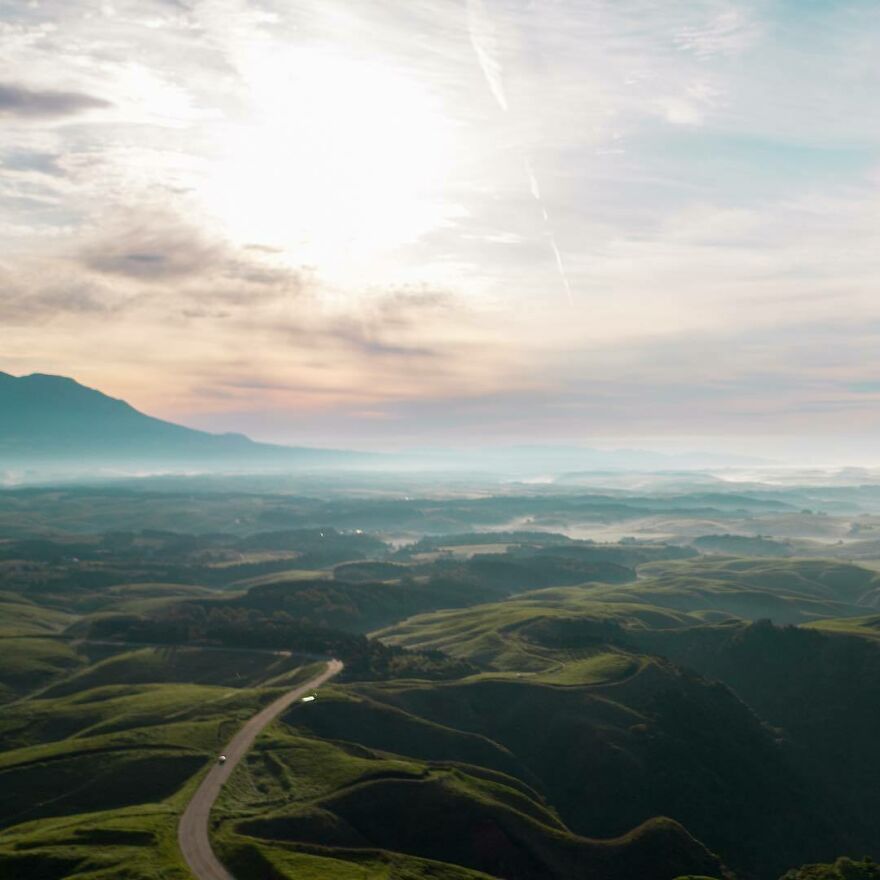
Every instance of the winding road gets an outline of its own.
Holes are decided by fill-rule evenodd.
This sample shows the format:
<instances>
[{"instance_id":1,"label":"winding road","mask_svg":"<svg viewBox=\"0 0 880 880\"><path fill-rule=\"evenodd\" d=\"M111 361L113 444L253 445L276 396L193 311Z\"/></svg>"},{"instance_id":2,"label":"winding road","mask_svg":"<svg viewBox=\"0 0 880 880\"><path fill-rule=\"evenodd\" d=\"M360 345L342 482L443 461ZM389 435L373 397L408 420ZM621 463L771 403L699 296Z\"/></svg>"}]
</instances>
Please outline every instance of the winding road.
<instances>
[{"instance_id":1,"label":"winding road","mask_svg":"<svg viewBox=\"0 0 880 880\"><path fill-rule=\"evenodd\" d=\"M210 844L209 833L210 813L223 785L253 744L257 736L284 711L310 691L317 688L342 670L343 662L334 659L328 662L323 673L298 686L267 706L245 723L225 748L226 761L222 764L216 762L201 783L183 813L178 828L178 840L181 851L194 876L200 880L235 880L215 856Z\"/></svg>"}]
</instances>

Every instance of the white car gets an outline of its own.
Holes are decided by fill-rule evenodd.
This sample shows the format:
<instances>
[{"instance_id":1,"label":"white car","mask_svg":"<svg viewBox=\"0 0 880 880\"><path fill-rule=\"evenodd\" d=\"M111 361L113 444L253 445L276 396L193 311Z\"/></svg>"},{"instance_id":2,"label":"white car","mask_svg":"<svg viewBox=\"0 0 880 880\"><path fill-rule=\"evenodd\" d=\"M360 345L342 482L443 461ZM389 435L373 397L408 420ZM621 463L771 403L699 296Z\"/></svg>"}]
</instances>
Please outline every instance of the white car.
<instances>
[{"instance_id":1,"label":"white car","mask_svg":"<svg viewBox=\"0 0 880 880\"><path fill-rule=\"evenodd\" d=\"M222 764L226 762L226 756L224 755L220 755L218 761L218 763Z\"/></svg>"}]
</instances>

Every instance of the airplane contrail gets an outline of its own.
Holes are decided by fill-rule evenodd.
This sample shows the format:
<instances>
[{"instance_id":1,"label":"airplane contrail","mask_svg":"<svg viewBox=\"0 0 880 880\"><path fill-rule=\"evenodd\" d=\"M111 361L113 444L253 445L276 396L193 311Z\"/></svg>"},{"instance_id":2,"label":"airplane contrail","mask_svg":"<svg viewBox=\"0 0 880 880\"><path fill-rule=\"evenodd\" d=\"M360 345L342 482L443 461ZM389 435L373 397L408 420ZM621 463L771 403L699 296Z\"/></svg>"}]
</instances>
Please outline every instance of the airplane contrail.
<instances>
[{"instance_id":1,"label":"airplane contrail","mask_svg":"<svg viewBox=\"0 0 880 880\"><path fill-rule=\"evenodd\" d=\"M503 76L503 66L501 62L496 29L483 0L467 0L468 29L471 42L490 91L503 112L508 112L508 103ZM550 215L542 196L538 181L527 155L525 159L526 172L532 196L540 207L544 223L545 231L550 247L554 255L557 267L569 304L573 306L573 294L562 254L559 249Z\"/></svg>"},{"instance_id":2,"label":"airplane contrail","mask_svg":"<svg viewBox=\"0 0 880 880\"><path fill-rule=\"evenodd\" d=\"M554 254L558 270L570 305L574 305L572 290L561 251L558 246L549 213L543 200L537 178L527 157L526 159L526 168L532 194L540 206L550 247Z\"/></svg>"},{"instance_id":3,"label":"airplane contrail","mask_svg":"<svg viewBox=\"0 0 880 880\"><path fill-rule=\"evenodd\" d=\"M494 25L482 0L468 0L467 7L469 33L471 42L491 92L503 111L507 112L508 106L503 80L503 72L498 49L498 38Z\"/></svg>"}]
</instances>

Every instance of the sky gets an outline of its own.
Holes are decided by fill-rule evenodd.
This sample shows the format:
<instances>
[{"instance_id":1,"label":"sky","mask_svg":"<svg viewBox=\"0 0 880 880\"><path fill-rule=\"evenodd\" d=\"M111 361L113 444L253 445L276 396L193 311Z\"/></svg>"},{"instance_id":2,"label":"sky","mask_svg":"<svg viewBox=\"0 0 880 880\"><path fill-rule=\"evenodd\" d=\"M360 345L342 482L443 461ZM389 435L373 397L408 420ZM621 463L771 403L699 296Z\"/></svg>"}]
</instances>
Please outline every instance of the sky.
<instances>
[{"instance_id":1,"label":"sky","mask_svg":"<svg viewBox=\"0 0 880 880\"><path fill-rule=\"evenodd\" d=\"M759 450L836 449L870 452L880 421L880 63L880 5L871 0L110 0L0 0L0 371L67 374L158 416L213 430L241 430L259 439L357 448L549 442Z\"/></svg>"}]
</instances>

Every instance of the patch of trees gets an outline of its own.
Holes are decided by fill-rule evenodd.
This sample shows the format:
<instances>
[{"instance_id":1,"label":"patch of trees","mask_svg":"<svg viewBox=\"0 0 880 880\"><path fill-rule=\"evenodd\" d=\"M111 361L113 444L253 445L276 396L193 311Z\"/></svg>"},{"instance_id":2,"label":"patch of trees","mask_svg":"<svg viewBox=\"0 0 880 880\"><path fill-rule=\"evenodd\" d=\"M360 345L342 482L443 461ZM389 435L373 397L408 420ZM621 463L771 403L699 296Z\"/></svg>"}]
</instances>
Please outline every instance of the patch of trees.
<instances>
[{"instance_id":1,"label":"patch of trees","mask_svg":"<svg viewBox=\"0 0 880 880\"><path fill-rule=\"evenodd\" d=\"M355 563L337 569L336 574L397 575L393 581L306 580L281 581L252 588L239 602L247 606L269 610L284 610L297 618L314 624L358 631L369 631L414 614L446 608L464 607L501 598L523 590L596 581L626 583L636 579L631 569L611 563L552 557L516 558L503 555L485 554L466 560L440 560L426 565L404 566L378 562Z\"/></svg>"},{"instance_id":2,"label":"patch of trees","mask_svg":"<svg viewBox=\"0 0 880 880\"><path fill-rule=\"evenodd\" d=\"M346 561L385 555L388 548L384 543L373 535L362 532L341 532L329 527L296 529L255 534L241 540L237 546L242 552L265 551L294 551L300 553L299 564L303 567L320 567Z\"/></svg>"},{"instance_id":3,"label":"patch of trees","mask_svg":"<svg viewBox=\"0 0 880 880\"><path fill-rule=\"evenodd\" d=\"M387 646L366 636L311 624L296 618L284 610L265 610L228 603L178 602L152 615L117 615L94 619L88 633L91 639L167 645L203 645L239 649L284 650L296 653L338 657L346 663L345 677L363 680L403 676L433 679L456 678L477 671L472 664L450 658L438 651L415 652L394 646Z\"/></svg>"},{"instance_id":4,"label":"patch of trees","mask_svg":"<svg viewBox=\"0 0 880 880\"><path fill-rule=\"evenodd\" d=\"M543 546L530 551L529 555L539 558L550 556L570 558L593 563L610 563L629 568L648 562L685 559L692 558L698 555L692 548L666 544L650 544L633 541L627 541L616 544L598 544L591 542L578 542L563 546Z\"/></svg>"},{"instance_id":5,"label":"patch of trees","mask_svg":"<svg viewBox=\"0 0 880 880\"><path fill-rule=\"evenodd\" d=\"M831 864L820 864L806 865L800 868L788 871L780 880L880 880L880 865L870 858L857 861L845 857L841 857Z\"/></svg>"},{"instance_id":6,"label":"patch of trees","mask_svg":"<svg viewBox=\"0 0 880 880\"><path fill-rule=\"evenodd\" d=\"M620 584L634 581L637 577L632 569L612 562L585 560L550 554L520 558L485 554L472 557L465 569L482 583L504 589L509 592L554 586L578 584L595 581Z\"/></svg>"},{"instance_id":7,"label":"patch of trees","mask_svg":"<svg viewBox=\"0 0 880 880\"><path fill-rule=\"evenodd\" d=\"M692 543L693 547L703 552L756 557L770 557L779 558L791 556L793 552L787 545L778 541L760 536L747 536L727 534L706 535L696 538Z\"/></svg>"}]
</instances>

